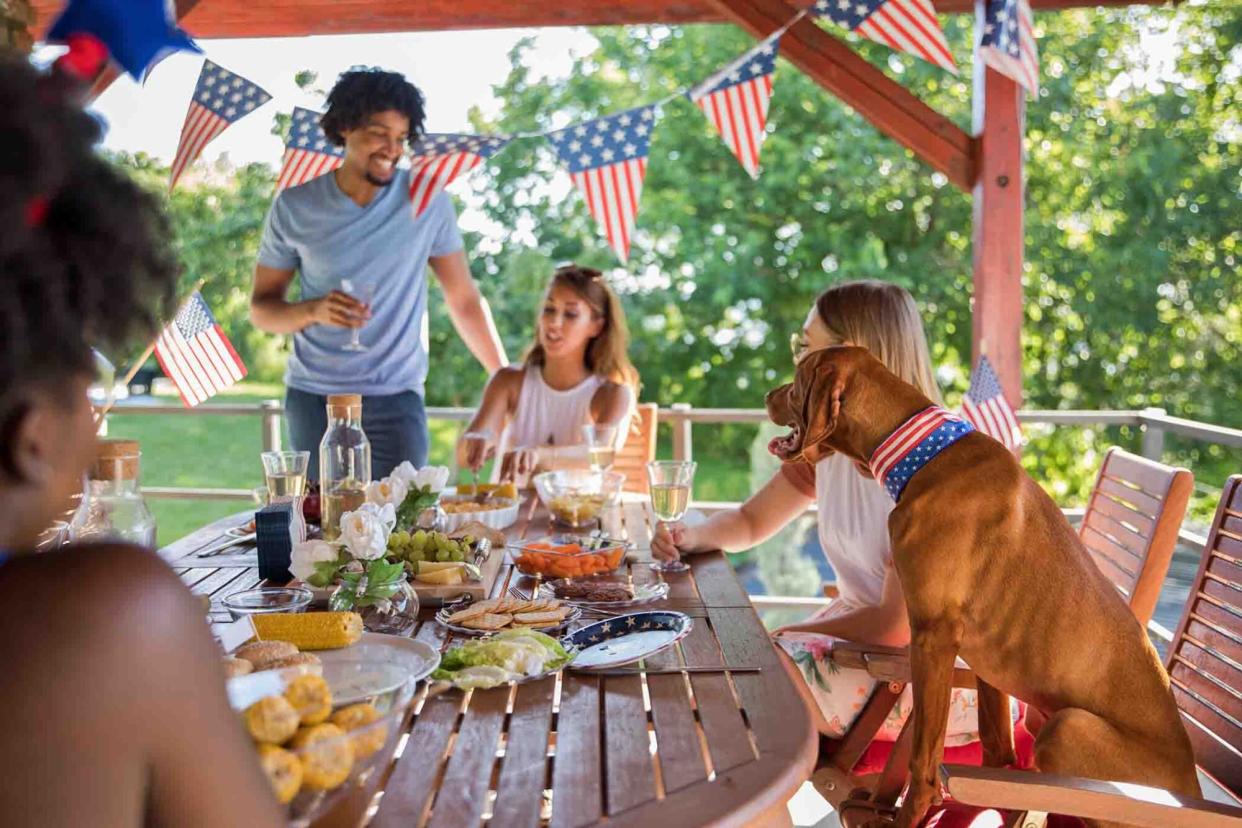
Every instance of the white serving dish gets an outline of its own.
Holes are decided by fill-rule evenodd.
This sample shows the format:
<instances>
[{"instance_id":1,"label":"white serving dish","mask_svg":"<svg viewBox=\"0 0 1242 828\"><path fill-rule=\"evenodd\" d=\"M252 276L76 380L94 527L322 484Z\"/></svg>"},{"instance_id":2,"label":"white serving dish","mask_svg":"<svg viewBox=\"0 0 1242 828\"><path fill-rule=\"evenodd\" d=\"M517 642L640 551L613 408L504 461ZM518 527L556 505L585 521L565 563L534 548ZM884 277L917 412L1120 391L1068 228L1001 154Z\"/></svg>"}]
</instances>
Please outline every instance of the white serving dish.
<instances>
[{"instance_id":1,"label":"white serving dish","mask_svg":"<svg viewBox=\"0 0 1242 828\"><path fill-rule=\"evenodd\" d=\"M503 530L514 524L518 518L520 507L520 499L504 498L498 498L509 502L508 506L504 508L477 512L452 513L444 512L444 526L442 531L449 535L467 523L477 521L492 529ZM441 493L441 505L446 500L457 499L456 488L450 488Z\"/></svg>"}]
</instances>

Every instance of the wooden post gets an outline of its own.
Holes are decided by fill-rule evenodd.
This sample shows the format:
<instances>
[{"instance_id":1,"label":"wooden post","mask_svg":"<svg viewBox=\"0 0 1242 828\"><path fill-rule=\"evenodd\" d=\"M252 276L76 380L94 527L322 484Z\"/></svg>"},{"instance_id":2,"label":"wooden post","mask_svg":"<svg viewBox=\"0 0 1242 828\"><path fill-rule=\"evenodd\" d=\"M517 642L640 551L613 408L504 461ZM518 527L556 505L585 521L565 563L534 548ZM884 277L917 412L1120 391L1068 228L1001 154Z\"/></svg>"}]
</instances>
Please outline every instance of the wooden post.
<instances>
[{"instance_id":1,"label":"wooden post","mask_svg":"<svg viewBox=\"0 0 1242 828\"><path fill-rule=\"evenodd\" d=\"M1023 150L1025 90L1015 82L986 66L978 55L978 41L984 25L986 0L976 0L976 50L974 62L974 97L973 116L977 150L976 168L977 176L973 191L973 256L972 367L985 352L996 371L1009 402L1016 410L1023 403L1021 334L1024 317L1024 296L1021 282L1024 246L1024 183Z\"/></svg>"},{"instance_id":2,"label":"wooden post","mask_svg":"<svg viewBox=\"0 0 1242 828\"><path fill-rule=\"evenodd\" d=\"M28 0L0 0L0 48L6 47L22 53L29 53L33 45L33 38L29 30L35 19L35 14Z\"/></svg>"}]
</instances>

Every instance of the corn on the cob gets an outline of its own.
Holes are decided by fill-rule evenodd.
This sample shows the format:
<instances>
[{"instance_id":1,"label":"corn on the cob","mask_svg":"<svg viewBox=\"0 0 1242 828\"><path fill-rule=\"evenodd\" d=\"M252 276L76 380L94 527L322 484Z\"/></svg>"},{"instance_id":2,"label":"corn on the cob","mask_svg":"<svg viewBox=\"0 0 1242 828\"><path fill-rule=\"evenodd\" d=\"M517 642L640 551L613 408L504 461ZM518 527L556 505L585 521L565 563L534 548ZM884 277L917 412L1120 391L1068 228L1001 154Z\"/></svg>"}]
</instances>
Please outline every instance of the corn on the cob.
<instances>
[{"instance_id":1,"label":"corn on the cob","mask_svg":"<svg viewBox=\"0 0 1242 828\"><path fill-rule=\"evenodd\" d=\"M360 639L363 631L362 616L353 612L306 612L298 613L263 614L252 616L258 637L263 640L277 640L292 643L301 650L333 649L351 645Z\"/></svg>"}]
</instances>

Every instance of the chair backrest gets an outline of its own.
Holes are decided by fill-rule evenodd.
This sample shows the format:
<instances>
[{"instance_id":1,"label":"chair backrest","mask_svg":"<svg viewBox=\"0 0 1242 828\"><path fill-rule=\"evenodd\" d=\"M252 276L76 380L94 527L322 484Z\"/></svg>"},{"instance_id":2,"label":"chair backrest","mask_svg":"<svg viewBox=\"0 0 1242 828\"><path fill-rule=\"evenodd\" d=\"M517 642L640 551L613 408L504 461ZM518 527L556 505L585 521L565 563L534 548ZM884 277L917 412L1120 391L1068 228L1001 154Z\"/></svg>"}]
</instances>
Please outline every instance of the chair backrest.
<instances>
[{"instance_id":1,"label":"chair backrest","mask_svg":"<svg viewBox=\"0 0 1242 828\"><path fill-rule=\"evenodd\" d=\"M1186 607L1168 651L1166 662L1176 700L1182 713L1200 767L1238 798L1242 798L1242 474L1227 479L1198 573L1188 595Z\"/></svg>"},{"instance_id":2,"label":"chair backrest","mask_svg":"<svg viewBox=\"0 0 1242 828\"><path fill-rule=\"evenodd\" d=\"M658 404L639 404L636 408L626 440L614 459L612 470L623 473L626 477L624 491L646 494L649 489L646 464L655 459L656 444Z\"/></svg>"},{"instance_id":3,"label":"chair backrest","mask_svg":"<svg viewBox=\"0 0 1242 828\"><path fill-rule=\"evenodd\" d=\"M1151 618L1177 542L1179 530L1193 486L1193 476L1189 469L1170 467L1114 447L1107 452L1078 534L1097 565L1127 599L1134 614L1144 626Z\"/></svg>"}]
</instances>

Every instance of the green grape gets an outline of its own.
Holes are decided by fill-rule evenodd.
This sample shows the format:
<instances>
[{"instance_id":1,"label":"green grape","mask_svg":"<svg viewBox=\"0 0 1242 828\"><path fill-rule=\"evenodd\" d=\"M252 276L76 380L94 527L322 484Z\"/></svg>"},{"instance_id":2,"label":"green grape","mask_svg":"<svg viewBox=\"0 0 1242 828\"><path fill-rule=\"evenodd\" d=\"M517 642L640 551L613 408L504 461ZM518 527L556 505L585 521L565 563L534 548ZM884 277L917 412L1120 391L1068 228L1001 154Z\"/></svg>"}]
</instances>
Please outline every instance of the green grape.
<instances>
[{"instance_id":1,"label":"green grape","mask_svg":"<svg viewBox=\"0 0 1242 828\"><path fill-rule=\"evenodd\" d=\"M465 553L460 549L455 549L450 554L450 560L458 562L465 562Z\"/></svg>"},{"instance_id":2,"label":"green grape","mask_svg":"<svg viewBox=\"0 0 1242 828\"><path fill-rule=\"evenodd\" d=\"M435 552L435 560L438 562L446 562L450 560L449 554L447 550L440 549Z\"/></svg>"},{"instance_id":3,"label":"green grape","mask_svg":"<svg viewBox=\"0 0 1242 828\"><path fill-rule=\"evenodd\" d=\"M424 529L419 529L413 534L412 539L415 546L422 549L426 544L428 539L428 534Z\"/></svg>"}]
</instances>

